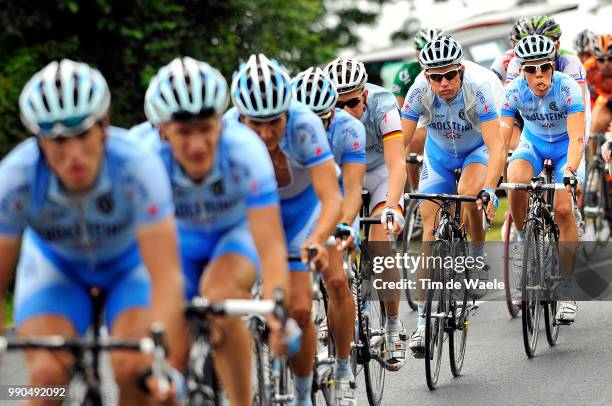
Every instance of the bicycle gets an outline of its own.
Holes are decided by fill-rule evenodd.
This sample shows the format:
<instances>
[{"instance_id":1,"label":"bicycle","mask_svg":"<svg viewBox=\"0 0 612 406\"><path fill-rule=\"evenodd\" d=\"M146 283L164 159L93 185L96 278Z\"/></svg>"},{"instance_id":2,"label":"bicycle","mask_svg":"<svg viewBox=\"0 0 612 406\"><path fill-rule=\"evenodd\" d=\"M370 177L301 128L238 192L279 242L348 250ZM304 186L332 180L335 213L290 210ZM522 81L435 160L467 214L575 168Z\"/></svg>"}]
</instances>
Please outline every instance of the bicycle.
<instances>
[{"instance_id":1,"label":"bicycle","mask_svg":"<svg viewBox=\"0 0 612 406\"><path fill-rule=\"evenodd\" d=\"M524 348L528 357L532 358L535 354L538 339L540 318L543 310L547 340L550 346L555 346L558 339L559 325L555 319L558 303L558 290L561 279L558 248L559 230L554 218L554 196L555 190L564 190L565 186L554 183L552 160L544 159L544 176L533 177L531 184L511 183L501 183L499 189L525 191L529 193L529 208L525 223L525 236L521 285L522 331ZM572 203L577 223L581 222L580 214L577 208L577 197L573 186L572 191Z\"/></svg>"},{"instance_id":2,"label":"bicycle","mask_svg":"<svg viewBox=\"0 0 612 406\"><path fill-rule=\"evenodd\" d=\"M284 309L283 294L281 290L275 294L274 300L262 300L230 299L215 303L210 302L204 297L195 297L185 308L185 317L190 323L191 336L192 342L190 347L185 378L187 393L186 405L222 405L223 399L221 387L213 367L212 352L213 345L211 338L212 326L210 316L250 316L249 323L255 342L255 369L257 382L253 384L257 388L253 396L253 404L258 405L272 404L263 372L267 370L268 365L264 365L263 340L265 328L260 328L263 318L273 313L282 321L284 320Z\"/></svg>"},{"instance_id":3,"label":"bicycle","mask_svg":"<svg viewBox=\"0 0 612 406\"><path fill-rule=\"evenodd\" d=\"M403 255L418 255L418 252L415 253L411 246L412 241L417 239L421 236L422 230L422 222L420 214L418 201L414 200L407 200L405 206L405 226L402 235L402 240L401 251ZM413 164L421 166L423 161L423 156L412 152L406 159L406 163ZM412 299L410 289L408 288L403 291L408 304L413 311L417 310L417 303ZM402 276L404 280L414 280L414 273L405 268L402 268Z\"/></svg>"},{"instance_id":4,"label":"bicycle","mask_svg":"<svg viewBox=\"0 0 612 406\"><path fill-rule=\"evenodd\" d=\"M101 290L93 287L89 292L93 305L93 339L71 338L66 338L59 336L7 339L0 335L0 355L8 350L31 350L68 351L72 356L72 362L68 371L69 382L67 388L57 398L62 398L64 404L90 406L100 406L104 404L101 388L100 369L100 356L101 352L120 350L131 351L136 351L146 355L153 355L152 374L153 378L157 380L159 386L169 389L169 382L167 372L169 368L166 360L165 345L163 338L164 326L158 323L153 324L150 331L151 337L146 337L136 341L130 341L102 336L101 321L105 298Z\"/></svg>"},{"instance_id":5,"label":"bicycle","mask_svg":"<svg viewBox=\"0 0 612 406\"><path fill-rule=\"evenodd\" d=\"M468 289L463 280L469 280L469 268L462 272L457 272L454 267L445 265L447 261L434 261L434 265L429 271L428 285L426 291L425 314L425 351L424 355L427 386L431 390L435 389L439 376L444 342L448 339L450 368L454 377L459 376L463 367L470 316L474 314L478 308L478 303L472 299L468 302ZM477 196L438 194L408 193L404 195L408 199L424 199L434 202L440 207L437 227L434 232L431 258L467 257L467 236L461 220L461 202L477 202ZM449 289L449 285L454 287L457 280L462 285L461 289ZM454 172L457 183L462 170L457 168ZM488 220L484 214L485 226L488 227Z\"/></svg>"},{"instance_id":6,"label":"bicycle","mask_svg":"<svg viewBox=\"0 0 612 406\"><path fill-rule=\"evenodd\" d=\"M591 231L597 244L583 244L583 252L589 257L593 257L597 245L604 243L610 238L612 229L612 218L609 197L612 191L609 190L607 180L609 170L608 165L603 159L601 155L601 145L605 140L602 134L591 135L590 139L595 139L598 147L586 170L582 214L585 220L585 231ZM587 247L594 248L588 251Z\"/></svg>"},{"instance_id":7,"label":"bicycle","mask_svg":"<svg viewBox=\"0 0 612 406\"><path fill-rule=\"evenodd\" d=\"M505 298L508 311L512 318L516 318L520 311L520 305L512 302L512 287L515 284L511 281L512 271L511 255L510 247L511 243L516 240L516 231L510 210L508 209L505 215L505 220L504 222L505 228L502 228L502 239L504 243L503 251L504 269L504 276ZM504 172L504 179L507 179L507 169L513 150L509 151Z\"/></svg>"}]
</instances>

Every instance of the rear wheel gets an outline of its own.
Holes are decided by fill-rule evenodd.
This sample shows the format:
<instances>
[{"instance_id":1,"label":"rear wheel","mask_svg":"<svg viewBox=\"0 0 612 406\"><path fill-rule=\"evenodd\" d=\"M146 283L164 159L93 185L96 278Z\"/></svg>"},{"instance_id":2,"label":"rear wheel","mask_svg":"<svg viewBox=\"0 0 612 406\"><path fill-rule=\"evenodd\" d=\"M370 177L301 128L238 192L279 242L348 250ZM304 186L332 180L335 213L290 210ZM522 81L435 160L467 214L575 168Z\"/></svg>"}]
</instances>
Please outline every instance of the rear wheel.
<instances>
[{"instance_id":1,"label":"rear wheel","mask_svg":"<svg viewBox=\"0 0 612 406\"><path fill-rule=\"evenodd\" d=\"M528 358L534 357L537 345L539 325L541 309L541 289L542 285L541 270L541 260L539 238L539 232L534 221L529 221L526 228L526 238L524 248L522 282L522 328L524 348Z\"/></svg>"},{"instance_id":2,"label":"rear wheel","mask_svg":"<svg viewBox=\"0 0 612 406\"><path fill-rule=\"evenodd\" d=\"M594 159L590 162L586 172L583 203L583 216L585 220L585 233L595 241L599 242L607 240L610 235L610 230L607 230L606 211L606 201L605 190L606 174L604 169L598 159ZM592 257L597 249L597 244L582 244L584 254L588 257Z\"/></svg>"},{"instance_id":3,"label":"rear wheel","mask_svg":"<svg viewBox=\"0 0 612 406\"><path fill-rule=\"evenodd\" d=\"M516 285L516 281L512 279L512 262L510 256L511 246L515 239L515 233L512 232L514 225L510 211L506 212L505 224L505 229L503 229L504 235L502 236L504 241L504 279L506 302L508 311L512 318L516 318L520 310L519 306L512 303L512 291Z\"/></svg>"}]
</instances>

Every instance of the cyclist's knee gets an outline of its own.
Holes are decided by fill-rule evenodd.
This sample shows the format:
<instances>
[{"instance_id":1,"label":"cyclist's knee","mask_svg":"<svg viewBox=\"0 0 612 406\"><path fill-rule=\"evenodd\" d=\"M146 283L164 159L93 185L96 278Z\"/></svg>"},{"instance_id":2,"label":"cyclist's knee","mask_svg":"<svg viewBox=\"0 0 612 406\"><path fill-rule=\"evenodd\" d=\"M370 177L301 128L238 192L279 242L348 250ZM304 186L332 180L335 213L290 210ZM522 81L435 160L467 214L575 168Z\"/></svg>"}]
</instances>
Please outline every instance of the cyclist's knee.
<instances>
[{"instance_id":1,"label":"cyclist's knee","mask_svg":"<svg viewBox=\"0 0 612 406\"><path fill-rule=\"evenodd\" d=\"M559 224L563 224L574 223L573 212L570 204L568 201L567 203L563 202L563 203L557 205L555 209L555 217Z\"/></svg>"},{"instance_id":2,"label":"cyclist's knee","mask_svg":"<svg viewBox=\"0 0 612 406\"><path fill-rule=\"evenodd\" d=\"M44 386L53 385L63 385L67 383L67 368L60 363L54 355L39 353L37 355L29 357L28 362L28 367L31 384Z\"/></svg>"},{"instance_id":3,"label":"cyclist's knee","mask_svg":"<svg viewBox=\"0 0 612 406\"><path fill-rule=\"evenodd\" d=\"M347 278L341 270L335 270L334 272L329 274L325 281L325 286L331 299L338 300L342 300L349 296L350 294L348 286Z\"/></svg>"},{"instance_id":4,"label":"cyclist's knee","mask_svg":"<svg viewBox=\"0 0 612 406\"><path fill-rule=\"evenodd\" d=\"M291 302L289 305L289 312L290 316L297 322L300 328L304 329L308 324L311 320L311 314L312 300L311 296L306 292L301 293L296 293L292 294Z\"/></svg>"},{"instance_id":5,"label":"cyclist's knee","mask_svg":"<svg viewBox=\"0 0 612 406\"><path fill-rule=\"evenodd\" d=\"M115 379L119 387L133 389L138 382L139 377L146 371L147 367L146 360L141 355L132 353L122 352L113 352L111 355L111 362L113 367Z\"/></svg>"}]
</instances>

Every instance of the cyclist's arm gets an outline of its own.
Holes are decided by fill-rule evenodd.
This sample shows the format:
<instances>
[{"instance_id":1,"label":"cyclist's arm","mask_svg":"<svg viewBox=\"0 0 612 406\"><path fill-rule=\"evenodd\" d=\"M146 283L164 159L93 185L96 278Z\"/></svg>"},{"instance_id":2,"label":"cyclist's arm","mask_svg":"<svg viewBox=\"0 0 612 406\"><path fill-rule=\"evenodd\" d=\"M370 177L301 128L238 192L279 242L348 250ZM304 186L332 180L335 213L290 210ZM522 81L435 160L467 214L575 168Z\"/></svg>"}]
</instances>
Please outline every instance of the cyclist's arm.
<instances>
[{"instance_id":1,"label":"cyclist's arm","mask_svg":"<svg viewBox=\"0 0 612 406\"><path fill-rule=\"evenodd\" d=\"M500 130L505 148L504 153L504 157L508 153L513 134L515 123L515 117L519 108L519 98L518 85L516 81L510 83L505 89L500 114Z\"/></svg>"},{"instance_id":2,"label":"cyclist's arm","mask_svg":"<svg viewBox=\"0 0 612 406\"><path fill-rule=\"evenodd\" d=\"M406 167L405 156L404 135L402 129L399 112L396 108L386 114L384 119L380 124L383 136L383 147L385 163L387 167L389 176L388 181L386 206L396 208L402 197L406 180Z\"/></svg>"},{"instance_id":3,"label":"cyclist's arm","mask_svg":"<svg viewBox=\"0 0 612 406\"><path fill-rule=\"evenodd\" d=\"M5 292L9 284L13 277L18 258L20 243L20 239L17 237L5 235L0 235L0 252L2 253L0 256L0 336L3 335L4 319L4 298Z\"/></svg>"},{"instance_id":4,"label":"cyclist's arm","mask_svg":"<svg viewBox=\"0 0 612 406\"><path fill-rule=\"evenodd\" d=\"M504 135L500 134L500 122L498 119L494 119L481 123L481 130L484 142L489 152L489 159L487 173L483 188L488 188L495 189L505 166L505 157L506 151Z\"/></svg>"},{"instance_id":5,"label":"cyclist's arm","mask_svg":"<svg viewBox=\"0 0 612 406\"><path fill-rule=\"evenodd\" d=\"M362 203L361 195L364 176L366 172L366 165L362 163L343 163L342 176L344 191L344 196L342 206L342 213L340 222L352 225L360 210Z\"/></svg>"},{"instance_id":6,"label":"cyclist's arm","mask_svg":"<svg viewBox=\"0 0 612 406\"><path fill-rule=\"evenodd\" d=\"M185 336L183 318L183 280L181 271L175 222L173 216L169 216L159 221L139 225L137 232L138 242L142 259L151 277L152 285L152 291L151 312L153 321L161 321L166 328L168 344L171 349L170 354L174 356L171 361L174 367L180 368L184 363L180 358L184 352L181 345Z\"/></svg>"},{"instance_id":7,"label":"cyclist's arm","mask_svg":"<svg viewBox=\"0 0 612 406\"><path fill-rule=\"evenodd\" d=\"M409 145L415 133L417 126L418 122L408 118L403 117L402 116L401 121L402 132L404 136L404 145Z\"/></svg>"},{"instance_id":8,"label":"cyclist's arm","mask_svg":"<svg viewBox=\"0 0 612 406\"><path fill-rule=\"evenodd\" d=\"M585 119L585 112L576 112L567 116L567 130L569 137L569 142L567 160L567 166L576 169L579 167L584 150Z\"/></svg>"},{"instance_id":9,"label":"cyclist's arm","mask_svg":"<svg viewBox=\"0 0 612 406\"><path fill-rule=\"evenodd\" d=\"M310 168L310 174L315 192L320 200L322 205L320 215L315 229L312 234L312 239L323 245L326 241L333 233L340 217L341 213L341 205L342 201L339 190L338 180L336 176L335 164L332 158L320 164Z\"/></svg>"},{"instance_id":10,"label":"cyclist's arm","mask_svg":"<svg viewBox=\"0 0 612 406\"><path fill-rule=\"evenodd\" d=\"M513 117L502 116L500 119L500 131L502 139L504 146L504 156L507 156L513 134L515 121Z\"/></svg>"},{"instance_id":11,"label":"cyclist's arm","mask_svg":"<svg viewBox=\"0 0 612 406\"><path fill-rule=\"evenodd\" d=\"M289 298L289 278L288 267L286 259L287 255L281 218L280 209L278 204L273 204L264 206L249 208L248 215L249 226L259 255L263 277L263 297L267 299L272 299L276 288L282 289L285 293L284 297Z\"/></svg>"}]
</instances>

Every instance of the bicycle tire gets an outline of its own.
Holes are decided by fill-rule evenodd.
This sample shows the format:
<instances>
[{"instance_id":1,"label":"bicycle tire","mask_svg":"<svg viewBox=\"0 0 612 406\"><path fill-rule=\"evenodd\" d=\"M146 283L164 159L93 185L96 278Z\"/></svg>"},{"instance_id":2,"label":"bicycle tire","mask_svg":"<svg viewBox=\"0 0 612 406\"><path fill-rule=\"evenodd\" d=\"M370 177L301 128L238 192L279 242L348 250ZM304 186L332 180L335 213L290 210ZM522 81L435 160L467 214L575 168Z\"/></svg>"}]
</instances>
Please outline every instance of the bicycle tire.
<instances>
[{"instance_id":1,"label":"bicycle tire","mask_svg":"<svg viewBox=\"0 0 612 406\"><path fill-rule=\"evenodd\" d=\"M520 307L512 303L512 290L515 284L511 279L511 274L512 272L510 260L510 246L512 241L510 240L513 223L512 217L510 211L507 211L505 221L506 227L504 235L504 276L505 298L508 311L512 318L516 318L520 311Z\"/></svg>"},{"instance_id":2,"label":"bicycle tire","mask_svg":"<svg viewBox=\"0 0 612 406\"><path fill-rule=\"evenodd\" d=\"M203 405L208 406L220 406L222 403L220 393L220 387L213 364L213 360L210 351L205 356L205 360L203 364L203 373L201 381L197 385L210 389L211 393L209 395L199 388L197 389L188 391L187 398L185 404L188 406L199 406ZM186 377L186 382L188 382L189 376Z\"/></svg>"},{"instance_id":3,"label":"bicycle tire","mask_svg":"<svg viewBox=\"0 0 612 406\"><path fill-rule=\"evenodd\" d=\"M369 405L374 406L378 406L381 404L384 391L386 368L376 358L371 358L368 362L363 365L364 377L366 385L366 392ZM370 347L372 342L379 342L377 351L379 356L381 353L380 348L384 348L384 337L381 336L377 339L373 337L372 332L376 326L378 331L383 331L385 316L385 311L384 304L380 301L372 297L370 301L370 309L369 316L365 315L364 319L365 323L365 329L368 339L367 341L369 350L372 351Z\"/></svg>"},{"instance_id":4,"label":"bicycle tire","mask_svg":"<svg viewBox=\"0 0 612 406\"><path fill-rule=\"evenodd\" d=\"M102 406L103 404L102 400L102 396L99 388L90 386L88 390L87 394L81 405L82 406Z\"/></svg>"},{"instance_id":5,"label":"bicycle tire","mask_svg":"<svg viewBox=\"0 0 612 406\"><path fill-rule=\"evenodd\" d=\"M541 294L539 288L542 282L541 273L541 266L540 262L541 256L539 228L536 225L536 220L528 220L526 228L522 278L522 332L524 348L528 358L532 358L535 354L537 346L541 308Z\"/></svg>"},{"instance_id":6,"label":"bicycle tire","mask_svg":"<svg viewBox=\"0 0 612 406\"><path fill-rule=\"evenodd\" d=\"M254 372L251 378L256 380L256 382L251 382L252 390L252 406L271 406L271 403L268 394L267 370L269 353L269 349L267 349L262 334L265 329L262 323L262 321L256 318L251 318L251 330L253 337L253 342L254 346L253 350L254 366L253 364Z\"/></svg>"},{"instance_id":7,"label":"bicycle tire","mask_svg":"<svg viewBox=\"0 0 612 406\"><path fill-rule=\"evenodd\" d=\"M429 272L429 279L430 283L426 292L425 315L426 319L425 332L425 363L426 379L427 385L430 390L434 390L438 381L443 351L446 317L445 283L444 270L433 267ZM433 257L437 256L441 247L441 243L447 243L443 241L435 241L432 249ZM437 289L433 282L442 282L442 289Z\"/></svg>"},{"instance_id":8,"label":"bicycle tire","mask_svg":"<svg viewBox=\"0 0 612 406\"><path fill-rule=\"evenodd\" d=\"M589 164L585 174L584 203L581 210L585 221L585 233L592 233L595 241L603 241L608 239L603 236L605 225L609 225L606 220L607 206L606 201L607 197L606 174L598 159L593 159ZM583 244L582 251L587 258L594 257L596 244ZM587 208L595 212L588 213Z\"/></svg>"},{"instance_id":9,"label":"bicycle tire","mask_svg":"<svg viewBox=\"0 0 612 406\"><path fill-rule=\"evenodd\" d=\"M448 336L449 358L451 372L454 377L458 377L461 373L464 361L468 334L469 320L469 310L467 305L468 299L468 291L462 281L464 288L460 290L457 301L451 291L448 295L449 299L448 306L450 319L449 322L449 332ZM451 280L455 281L462 278L469 279L469 272L459 274L451 269ZM454 252L452 257L457 257L461 256L466 257L465 246L463 241L458 242L461 252ZM461 308L460 312L457 311Z\"/></svg>"},{"instance_id":10,"label":"bicycle tire","mask_svg":"<svg viewBox=\"0 0 612 406\"><path fill-rule=\"evenodd\" d=\"M558 298L556 293L552 292L552 300L546 300L544 307L544 314L546 337L550 347L555 346L557 342L559 333L559 324L555 321L558 304L558 300L553 300ZM561 278L559 263L558 241L555 232L549 229L548 233L549 241L547 249L553 249L553 254L557 257L549 259L547 255L547 266L552 261L552 271L549 275L547 268L545 280L551 281L545 285L550 289L553 287L553 281Z\"/></svg>"},{"instance_id":11,"label":"bicycle tire","mask_svg":"<svg viewBox=\"0 0 612 406\"><path fill-rule=\"evenodd\" d=\"M402 236L402 254L406 255L410 253L410 244L414 237L414 226L419 213L418 208L419 208L417 200L410 200L405 212L405 225ZM412 295L409 288L405 288L404 293L405 297L408 304L413 311L417 311L418 307L416 301L412 299ZM414 280L415 272L409 272L406 268L402 268L402 275L405 280Z\"/></svg>"}]
</instances>

